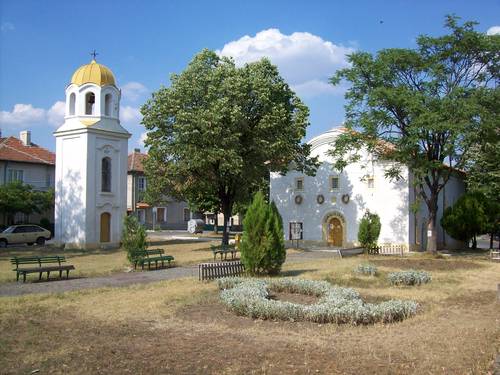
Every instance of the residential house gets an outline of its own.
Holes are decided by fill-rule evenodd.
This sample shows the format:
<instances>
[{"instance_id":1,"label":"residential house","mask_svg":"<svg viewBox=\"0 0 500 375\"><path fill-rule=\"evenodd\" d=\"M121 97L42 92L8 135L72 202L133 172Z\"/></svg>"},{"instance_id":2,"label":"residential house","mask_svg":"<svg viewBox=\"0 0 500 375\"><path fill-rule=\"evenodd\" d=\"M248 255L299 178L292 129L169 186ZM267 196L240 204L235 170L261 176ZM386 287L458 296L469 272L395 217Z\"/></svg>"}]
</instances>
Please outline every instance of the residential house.
<instances>
[{"instance_id":1,"label":"residential house","mask_svg":"<svg viewBox=\"0 0 500 375\"><path fill-rule=\"evenodd\" d=\"M19 139L13 136L7 137L0 137L0 185L15 181L21 181L32 186L35 190L44 191L54 187L55 175L55 153L52 152L31 142L31 131L20 131ZM39 223L41 218L47 218L52 224L54 221L54 208L41 214L33 214L28 216L20 213L14 217L14 223ZM0 215L0 224L4 225L11 224L6 222L4 215Z\"/></svg>"},{"instance_id":2,"label":"residential house","mask_svg":"<svg viewBox=\"0 0 500 375\"><path fill-rule=\"evenodd\" d=\"M191 212L187 203L183 201L178 201L174 199L166 197L165 202L157 206L151 206L144 202L144 196L147 186L147 179L145 175L143 163L147 158L147 154L141 153L139 149L135 149L134 152L128 155L127 197L127 209L128 213L137 215L139 221L149 229L154 228L183 230L187 229L187 223L192 217L198 217Z\"/></svg>"}]
</instances>

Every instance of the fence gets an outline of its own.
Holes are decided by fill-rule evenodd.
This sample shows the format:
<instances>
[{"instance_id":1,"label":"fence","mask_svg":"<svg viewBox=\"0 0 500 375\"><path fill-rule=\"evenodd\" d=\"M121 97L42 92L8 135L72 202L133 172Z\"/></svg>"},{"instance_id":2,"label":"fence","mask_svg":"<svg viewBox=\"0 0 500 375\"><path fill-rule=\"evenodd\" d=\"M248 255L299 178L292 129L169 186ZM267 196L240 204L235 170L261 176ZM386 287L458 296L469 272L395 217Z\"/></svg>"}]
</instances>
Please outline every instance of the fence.
<instances>
[{"instance_id":1,"label":"fence","mask_svg":"<svg viewBox=\"0 0 500 375\"><path fill-rule=\"evenodd\" d=\"M378 251L378 254L385 255L398 255L403 256L406 246L404 245L389 244L385 244L377 247Z\"/></svg>"},{"instance_id":2,"label":"fence","mask_svg":"<svg viewBox=\"0 0 500 375\"><path fill-rule=\"evenodd\" d=\"M203 263L199 264L199 280L212 280L218 278L232 276L237 276L241 275L244 271L244 267L241 261L226 261L228 262L208 263Z\"/></svg>"}]
</instances>

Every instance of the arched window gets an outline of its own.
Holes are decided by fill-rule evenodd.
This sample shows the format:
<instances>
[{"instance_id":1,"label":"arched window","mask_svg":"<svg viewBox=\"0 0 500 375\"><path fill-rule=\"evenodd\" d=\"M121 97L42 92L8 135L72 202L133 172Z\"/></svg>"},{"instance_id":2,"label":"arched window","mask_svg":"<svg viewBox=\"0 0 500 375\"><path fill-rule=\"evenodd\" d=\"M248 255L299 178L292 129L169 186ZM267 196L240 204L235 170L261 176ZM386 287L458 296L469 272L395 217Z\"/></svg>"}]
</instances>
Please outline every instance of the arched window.
<instances>
[{"instance_id":1,"label":"arched window","mask_svg":"<svg viewBox=\"0 0 500 375\"><path fill-rule=\"evenodd\" d=\"M102 164L101 169L102 173L101 184L101 191L104 192L111 192L111 159L108 157L104 157L102 160Z\"/></svg>"},{"instance_id":2,"label":"arched window","mask_svg":"<svg viewBox=\"0 0 500 375\"><path fill-rule=\"evenodd\" d=\"M95 97L94 93L90 92L85 95L85 113L86 115L90 115L94 114L95 98Z\"/></svg>"},{"instance_id":3,"label":"arched window","mask_svg":"<svg viewBox=\"0 0 500 375\"><path fill-rule=\"evenodd\" d=\"M105 97L105 111L104 111L106 116L111 116L111 111L112 99L112 95L110 94L106 94Z\"/></svg>"},{"instance_id":4,"label":"arched window","mask_svg":"<svg viewBox=\"0 0 500 375\"><path fill-rule=\"evenodd\" d=\"M76 97L75 93L71 93L70 95L69 102L69 114L70 116L75 115L75 105Z\"/></svg>"}]
</instances>

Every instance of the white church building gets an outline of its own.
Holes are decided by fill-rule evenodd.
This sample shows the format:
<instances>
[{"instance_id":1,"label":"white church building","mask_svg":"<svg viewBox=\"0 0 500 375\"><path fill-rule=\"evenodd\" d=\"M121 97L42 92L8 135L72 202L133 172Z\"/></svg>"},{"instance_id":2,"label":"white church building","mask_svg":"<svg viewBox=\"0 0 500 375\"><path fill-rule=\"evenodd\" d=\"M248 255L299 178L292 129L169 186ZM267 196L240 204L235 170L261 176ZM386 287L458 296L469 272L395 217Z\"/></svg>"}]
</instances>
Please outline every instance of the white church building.
<instances>
[{"instance_id":1,"label":"white church building","mask_svg":"<svg viewBox=\"0 0 500 375\"><path fill-rule=\"evenodd\" d=\"M126 212L128 139L132 135L120 125L119 114L121 92L110 69L94 60L75 71L66 90L65 123L54 132L56 139L55 197L55 241L68 248L91 248L120 246L123 219Z\"/></svg>"},{"instance_id":2,"label":"white church building","mask_svg":"<svg viewBox=\"0 0 500 375\"><path fill-rule=\"evenodd\" d=\"M384 174L388 161L376 160L368 153L362 154L360 162L349 164L342 172L334 171L328 151L336 137L345 130L338 128L319 135L311 140L311 156L318 156L321 163L314 178L293 170L284 175L272 173L270 177L270 200L274 200L282 217L286 240L291 240L293 232L297 233L301 240L303 246L328 246L340 248L351 248L359 246L357 239L359 222L367 210L380 216L381 224L379 244L405 245L406 250L418 250L425 249L427 236L427 209L423 201L417 213L410 209L415 201L415 191L412 181L412 175L407 168L403 168L402 179L395 181L389 180ZM463 177L458 172L453 174L439 196L438 227L438 248L456 248L463 247L463 243L455 240L448 236L439 224L444 208L453 204L464 191Z\"/></svg>"}]
</instances>

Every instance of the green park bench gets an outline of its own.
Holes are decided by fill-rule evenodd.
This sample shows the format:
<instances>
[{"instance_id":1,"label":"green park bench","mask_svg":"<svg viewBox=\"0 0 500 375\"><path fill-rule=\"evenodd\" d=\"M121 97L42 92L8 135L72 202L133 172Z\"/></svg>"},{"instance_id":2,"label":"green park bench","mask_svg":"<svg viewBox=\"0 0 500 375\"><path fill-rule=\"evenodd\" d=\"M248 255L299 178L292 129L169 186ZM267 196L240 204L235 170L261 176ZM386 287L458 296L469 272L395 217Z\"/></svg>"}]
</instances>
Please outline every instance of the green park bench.
<instances>
[{"instance_id":1,"label":"green park bench","mask_svg":"<svg viewBox=\"0 0 500 375\"><path fill-rule=\"evenodd\" d=\"M231 258L234 259L236 254L239 250L233 245L211 245L211 250L213 253L215 262L217 254L221 254L220 255L222 261L224 255L224 260L227 260L227 254L229 253L231 254Z\"/></svg>"},{"instance_id":2,"label":"green park bench","mask_svg":"<svg viewBox=\"0 0 500 375\"><path fill-rule=\"evenodd\" d=\"M149 250L138 251L134 254L136 255L134 265L135 270L139 264L144 271L144 266L147 264L148 269L151 269L151 263L152 265L154 262L156 269L160 263L163 268L166 261L170 267L171 262L174 261L174 257L170 255L165 255L164 250L160 249L153 249Z\"/></svg>"},{"instance_id":3,"label":"green park bench","mask_svg":"<svg viewBox=\"0 0 500 375\"><path fill-rule=\"evenodd\" d=\"M63 271L66 271L66 278L69 279L69 271L76 268L72 265L61 264L66 262L65 256L32 256L30 257L15 257L11 258L11 264L16 266L16 268L12 270L16 272L16 278L17 282L22 274L24 283L26 280L26 275L30 273L39 273L39 280L42 280L42 275L45 271L47 274L47 280L49 280L50 272L59 272L59 277L62 278ZM32 265L32 267L23 267L25 266Z\"/></svg>"}]
</instances>

